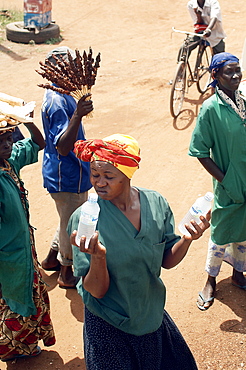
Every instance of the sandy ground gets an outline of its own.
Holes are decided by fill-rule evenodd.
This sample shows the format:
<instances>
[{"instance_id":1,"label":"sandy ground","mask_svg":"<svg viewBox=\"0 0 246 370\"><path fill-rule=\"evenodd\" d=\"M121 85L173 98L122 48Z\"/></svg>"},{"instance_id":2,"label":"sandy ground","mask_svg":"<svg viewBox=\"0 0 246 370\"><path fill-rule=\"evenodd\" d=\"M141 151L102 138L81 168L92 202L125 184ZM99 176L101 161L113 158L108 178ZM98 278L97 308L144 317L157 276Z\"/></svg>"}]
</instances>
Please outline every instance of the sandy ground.
<instances>
[{"instance_id":1,"label":"sandy ground","mask_svg":"<svg viewBox=\"0 0 246 370\"><path fill-rule=\"evenodd\" d=\"M185 100L183 113L174 121L169 112L170 81L173 77L177 52L183 38L181 34L171 34L172 26L185 30L192 30L185 1L171 0L160 1L142 0L111 0L105 1L53 0L52 12L53 18L60 27L63 39L62 44L82 51L92 46L94 53L101 52L102 60L96 85L93 89L94 118L84 120L87 138L101 138L109 134L119 132L132 135L138 140L142 149L141 169L134 175L133 184L159 191L168 199L178 223L198 195L212 190L211 179L201 167L196 159L188 157L187 150L197 114L204 97L199 96L195 85L190 88ZM204 268L209 231L198 241L193 243L185 259L173 270L161 272L167 288L167 299L166 308L177 324L193 352L200 370L215 369L233 370L246 369L245 339L246 327L246 293L232 286L230 281L231 267L223 264L218 281L218 287L214 305L205 313L198 310L195 303L197 295L206 278ZM31 360L20 360L12 364L0 363L0 370L63 369L85 369L82 344L83 304L76 291L59 289L56 285L57 273L43 274L47 283L51 302L51 313L58 343L49 349L42 346L43 351L40 356ZM35 71L53 45L28 45L12 43L5 40L0 43L0 69L1 91L24 99L36 101L35 121L41 129L40 110L43 92L36 84L43 82ZM22 171L22 176L29 191L31 222L36 228L36 244L40 262L45 257L58 220L53 201L42 186L41 167L42 153L40 153L40 162ZM220 0L223 14L224 27L227 33L226 50L241 57L244 38L246 5L245 0L232 1ZM1 9L23 9L23 0L0 0Z\"/></svg>"}]
</instances>

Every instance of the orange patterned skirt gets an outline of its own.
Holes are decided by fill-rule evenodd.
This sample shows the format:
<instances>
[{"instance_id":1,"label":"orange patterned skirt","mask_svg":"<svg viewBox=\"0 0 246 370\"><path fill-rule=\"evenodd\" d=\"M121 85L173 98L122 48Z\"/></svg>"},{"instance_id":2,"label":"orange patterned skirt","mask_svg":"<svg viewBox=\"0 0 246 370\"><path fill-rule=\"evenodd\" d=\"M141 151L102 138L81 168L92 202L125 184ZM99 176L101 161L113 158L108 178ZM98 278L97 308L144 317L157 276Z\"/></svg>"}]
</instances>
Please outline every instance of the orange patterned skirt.
<instances>
[{"instance_id":1,"label":"orange patterned skirt","mask_svg":"<svg viewBox=\"0 0 246 370\"><path fill-rule=\"evenodd\" d=\"M17 355L29 355L33 353L37 350L37 345L39 340L43 340L44 346L51 346L55 344L55 337L53 327L50 316L50 307L48 294L44 283L41 278L38 268L35 249L33 245L32 251L33 249L34 269L35 268L33 286L33 300L37 309L37 313L28 317L24 317L19 314L13 312L5 302L4 299L0 299L0 360L13 357Z\"/></svg>"}]
</instances>

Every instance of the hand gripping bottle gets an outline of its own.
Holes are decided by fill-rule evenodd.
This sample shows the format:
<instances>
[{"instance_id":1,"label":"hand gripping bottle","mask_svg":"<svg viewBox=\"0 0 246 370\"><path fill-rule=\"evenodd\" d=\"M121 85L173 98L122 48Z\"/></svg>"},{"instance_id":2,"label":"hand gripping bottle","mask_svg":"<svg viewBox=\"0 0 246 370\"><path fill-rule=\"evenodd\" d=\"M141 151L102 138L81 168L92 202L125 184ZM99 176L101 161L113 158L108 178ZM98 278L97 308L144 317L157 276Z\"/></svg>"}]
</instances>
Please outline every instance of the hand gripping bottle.
<instances>
[{"instance_id":1,"label":"hand gripping bottle","mask_svg":"<svg viewBox=\"0 0 246 370\"><path fill-rule=\"evenodd\" d=\"M184 235L190 236L190 234L186 228L185 229L185 224L187 224L194 230L195 230L193 226L190 223L191 220L194 220L197 224L201 223L200 216L206 216L207 212L211 209L212 201L214 197L213 193L209 192L208 192L203 196L198 198L192 206L188 212L181 221L179 225L178 226L179 231Z\"/></svg>"},{"instance_id":2,"label":"hand gripping bottle","mask_svg":"<svg viewBox=\"0 0 246 370\"><path fill-rule=\"evenodd\" d=\"M85 244L85 248L88 248L89 243L90 239L94 233L95 231L98 219L100 208L97 202L98 196L94 193L90 193L88 199L85 203L82 204L81 209L81 213L76 237L75 242L76 240L77 245L80 245L80 240L82 236L85 236L86 238Z\"/></svg>"}]
</instances>

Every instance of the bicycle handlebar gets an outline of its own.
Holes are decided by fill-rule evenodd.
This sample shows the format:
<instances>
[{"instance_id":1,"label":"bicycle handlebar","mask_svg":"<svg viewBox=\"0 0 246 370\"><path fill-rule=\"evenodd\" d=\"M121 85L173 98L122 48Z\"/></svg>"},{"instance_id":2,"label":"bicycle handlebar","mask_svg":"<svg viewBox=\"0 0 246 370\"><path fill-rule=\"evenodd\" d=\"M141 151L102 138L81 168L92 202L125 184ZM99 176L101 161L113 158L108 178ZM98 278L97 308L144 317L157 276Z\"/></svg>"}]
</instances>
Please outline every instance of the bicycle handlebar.
<instances>
[{"instance_id":1,"label":"bicycle handlebar","mask_svg":"<svg viewBox=\"0 0 246 370\"><path fill-rule=\"evenodd\" d=\"M174 27L172 27L172 29L174 32L181 33L188 35L197 36L201 38L205 37L204 36L204 33L201 34L187 31L184 31L178 30Z\"/></svg>"}]
</instances>

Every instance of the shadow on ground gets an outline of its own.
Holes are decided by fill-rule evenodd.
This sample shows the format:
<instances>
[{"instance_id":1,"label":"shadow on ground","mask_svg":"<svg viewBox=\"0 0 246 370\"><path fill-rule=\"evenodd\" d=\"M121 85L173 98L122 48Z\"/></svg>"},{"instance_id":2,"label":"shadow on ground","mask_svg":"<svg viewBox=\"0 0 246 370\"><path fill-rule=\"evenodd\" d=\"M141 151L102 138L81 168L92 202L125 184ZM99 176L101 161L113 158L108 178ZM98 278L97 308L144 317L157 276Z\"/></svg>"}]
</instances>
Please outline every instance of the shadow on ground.
<instances>
[{"instance_id":1,"label":"shadow on ground","mask_svg":"<svg viewBox=\"0 0 246 370\"><path fill-rule=\"evenodd\" d=\"M43 350L41 354L37 357L29 359L19 359L12 362L7 362L7 370L45 370L53 368L53 369L66 370L78 369L82 370L86 370L84 359L80 359L79 357L74 358L70 361L65 364L59 354L55 351Z\"/></svg>"},{"instance_id":2,"label":"shadow on ground","mask_svg":"<svg viewBox=\"0 0 246 370\"><path fill-rule=\"evenodd\" d=\"M222 303L228 306L235 314L235 315L239 317L239 320L235 319L223 321L220 325L222 331L239 333L242 334L246 334L246 291L232 285L231 282L231 278L227 278L218 282L217 287L216 299Z\"/></svg>"},{"instance_id":3,"label":"shadow on ground","mask_svg":"<svg viewBox=\"0 0 246 370\"><path fill-rule=\"evenodd\" d=\"M2 52L8 55L13 59L17 61L22 61L28 59L16 53L8 48L7 48L2 45L0 45L0 52Z\"/></svg>"}]
</instances>

